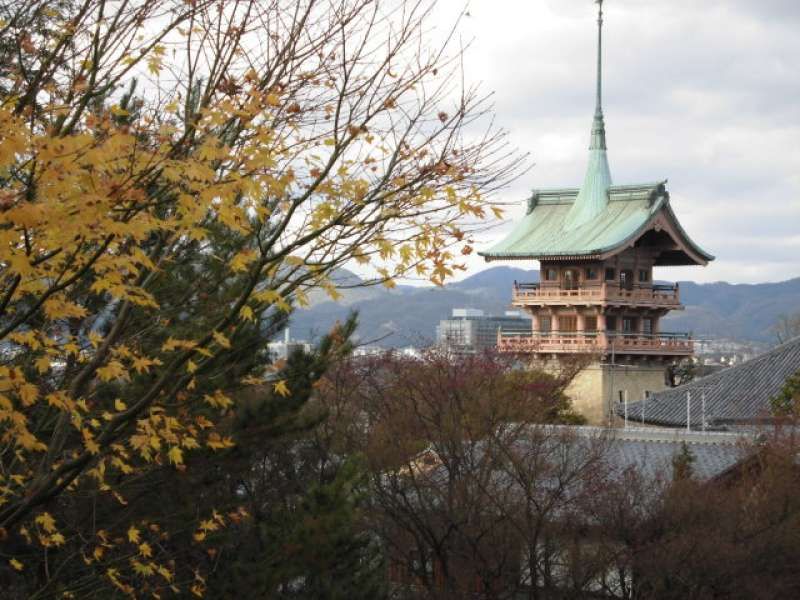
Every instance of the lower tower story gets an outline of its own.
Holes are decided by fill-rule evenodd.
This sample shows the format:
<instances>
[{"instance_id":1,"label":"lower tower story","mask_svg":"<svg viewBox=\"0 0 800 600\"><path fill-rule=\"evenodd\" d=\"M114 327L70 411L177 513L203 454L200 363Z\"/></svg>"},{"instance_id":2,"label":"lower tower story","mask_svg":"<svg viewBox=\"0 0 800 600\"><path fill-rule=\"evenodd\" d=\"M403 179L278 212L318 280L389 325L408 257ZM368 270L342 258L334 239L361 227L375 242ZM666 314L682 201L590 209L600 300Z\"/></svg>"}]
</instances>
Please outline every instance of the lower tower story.
<instances>
[{"instance_id":1,"label":"lower tower story","mask_svg":"<svg viewBox=\"0 0 800 600\"><path fill-rule=\"evenodd\" d=\"M666 389L666 365L661 361L632 364L614 364L602 361L594 361L577 372L565 391L576 411L587 419L588 424L599 426L621 426L623 421L614 415L617 408L627 402L645 400L650 394Z\"/></svg>"},{"instance_id":2,"label":"lower tower story","mask_svg":"<svg viewBox=\"0 0 800 600\"><path fill-rule=\"evenodd\" d=\"M612 362L602 357L592 356L539 355L527 358L529 368L546 372L569 381L564 391L575 411L586 419L588 425L607 427L623 427L624 419L615 415L624 413L624 404L645 400L652 394L667 389L667 371L673 361L653 357L648 360L638 359L634 361Z\"/></svg>"}]
</instances>

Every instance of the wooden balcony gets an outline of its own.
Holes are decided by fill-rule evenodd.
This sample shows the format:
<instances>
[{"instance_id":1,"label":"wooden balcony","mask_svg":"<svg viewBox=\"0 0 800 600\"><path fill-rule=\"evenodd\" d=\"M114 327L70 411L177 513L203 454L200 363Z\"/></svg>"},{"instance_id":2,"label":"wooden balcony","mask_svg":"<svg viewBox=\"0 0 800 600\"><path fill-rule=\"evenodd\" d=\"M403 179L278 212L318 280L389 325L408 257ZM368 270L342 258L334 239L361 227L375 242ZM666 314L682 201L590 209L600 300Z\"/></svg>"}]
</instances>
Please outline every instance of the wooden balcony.
<instances>
[{"instance_id":1,"label":"wooden balcony","mask_svg":"<svg viewBox=\"0 0 800 600\"><path fill-rule=\"evenodd\" d=\"M595 353L601 355L621 354L679 356L691 356L694 351L693 341L688 334L667 333L651 334L600 332L551 332L553 333L520 334L498 333L498 351L506 353L534 354L563 353Z\"/></svg>"},{"instance_id":2,"label":"wooden balcony","mask_svg":"<svg viewBox=\"0 0 800 600\"><path fill-rule=\"evenodd\" d=\"M629 305L672 309L681 308L679 285L669 285L635 286L626 289L615 282L604 282L591 286L584 286L573 289L566 289L558 287L543 286L538 283L523 283L515 284L512 296L512 304L516 306L577 305Z\"/></svg>"}]
</instances>

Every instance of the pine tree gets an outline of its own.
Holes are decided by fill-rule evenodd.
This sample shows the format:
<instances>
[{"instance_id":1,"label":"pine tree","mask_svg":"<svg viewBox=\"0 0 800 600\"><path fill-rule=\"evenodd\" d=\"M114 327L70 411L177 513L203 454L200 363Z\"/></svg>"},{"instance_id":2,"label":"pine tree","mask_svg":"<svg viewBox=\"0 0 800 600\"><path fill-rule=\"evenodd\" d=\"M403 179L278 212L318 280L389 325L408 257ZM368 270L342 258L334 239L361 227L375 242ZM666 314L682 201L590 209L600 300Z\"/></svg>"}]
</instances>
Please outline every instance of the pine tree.
<instances>
[{"instance_id":1,"label":"pine tree","mask_svg":"<svg viewBox=\"0 0 800 600\"><path fill-rule=\"evenodd\" d=\"M781 417L797 416L800 409L800 370L787 379L780 393L770 400L773 415Z\"/></svg>"},{"instance_id":2,"label":"pine tree","mask_svg":"<svg viewBox=\"0 0 800 600\"><path fill-rule=\"evenodd\" d=\"M694 474L694 469L693 465L696 460L694 455L689 448L686 442L682 442L680 451L675 454L672 459L673 477L673 481L684 481L692 478Z\"/></svg>"}]
</instances>

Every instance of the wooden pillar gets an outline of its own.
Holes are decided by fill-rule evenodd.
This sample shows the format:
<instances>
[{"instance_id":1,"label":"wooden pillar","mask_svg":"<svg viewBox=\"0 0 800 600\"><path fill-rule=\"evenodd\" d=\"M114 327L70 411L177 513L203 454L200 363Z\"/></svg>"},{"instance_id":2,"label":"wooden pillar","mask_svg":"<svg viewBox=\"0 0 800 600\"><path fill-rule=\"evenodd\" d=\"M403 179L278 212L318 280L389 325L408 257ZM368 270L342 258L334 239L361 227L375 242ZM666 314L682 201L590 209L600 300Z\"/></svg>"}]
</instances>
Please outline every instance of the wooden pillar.
<instances>
[{"instance_id":1,"label":"wooden pillar","mask_svg":"<svg viewBox=\"0 0 800 600\"><path fill-rule=\"evenodd\" d=\"M598 346L603 347L607 346L606 323L606 316L604 310L600 308L597 313L597 326L596 324L597 332L597 342Z\"/></svg>"}]
</instances>

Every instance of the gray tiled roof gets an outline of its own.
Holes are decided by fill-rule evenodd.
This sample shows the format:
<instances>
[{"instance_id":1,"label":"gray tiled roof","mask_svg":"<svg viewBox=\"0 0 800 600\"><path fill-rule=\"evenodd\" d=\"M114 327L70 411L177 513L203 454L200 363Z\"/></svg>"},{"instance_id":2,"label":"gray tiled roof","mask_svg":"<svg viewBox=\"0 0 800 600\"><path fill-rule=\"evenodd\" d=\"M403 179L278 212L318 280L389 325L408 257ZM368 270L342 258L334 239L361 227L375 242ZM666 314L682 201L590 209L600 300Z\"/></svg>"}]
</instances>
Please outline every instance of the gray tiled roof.
<instances>
[{"instance_id":1,"label":"gray tiled roof","mask_svg":"<svg viewBox=\"0 0 800 600\"><path fill-rule=\"evenodd\" d=\"M651 428L608 429L599 427L541 425L532 427L528 435L523 434L515 443L522 452L532 451L538 456L547 456L550 462L577 465L598 451L601 464L608 468L607 475L613 478L619 477L628 470L634 470L646 478L653 480L670 481L673 475L673 458L682 451L682 444L686 444L694 460L692 466L694 476L700 480L707 480L719 476L744 458L748 452L748 440L753 439L748 434L724 432L689 432L677 429ZM485 449L485 442L476 442L472 447L474 454L471 458L477 464L482 462ZM428 472L442 481L449 479L440 462ZM502 482L509 475L498 472L496 482ZM547 487L548 483L546 476L539 484ZM437 452L432 446L424 453ZM552 481L553 486L564 483ZM512 480L505 481L513 485Z\"/></svg>"},{"instance_id":2,"label":"gray tiled roof","mask_svg":"<svg viewBox=\"0 0 800 600\"><path fill-rule=\"evenodd\" d=\"M694 459L692 466L695 476L702 480L713 478L721 474L743 458L746 446L741 435L737 434L713 432L701 433L670 429L618 429L612 436L614 440L610 448L610 460L621 470L633 467L643 474L652 477L662 476L668 478L672 478L672 461L674 456L681 452L681 446L685 442Z\"/></svg>"},{"instance_id":3,"label":"gray tiled roof","mask_svg":"<svg viewBox=\"0 0 800 600\"><path fill-rule=\"evenodd\" d=\"M634 422L642 422L669 427L687 427L687 394L690 394L690 420L692 429L701 429L703 425L703 393L705 393L705 422L707 427L721 429L770 416L770 400L780 392L787 379L800 369L800 337L797 337L753 359L681 386L652 394L648 399L628 404L628 420ZM624 406L617 406L617 414L624 417Z\"/></svg>"}]
</instances>

